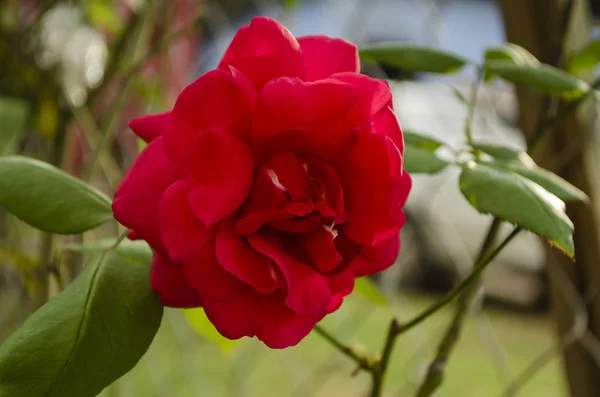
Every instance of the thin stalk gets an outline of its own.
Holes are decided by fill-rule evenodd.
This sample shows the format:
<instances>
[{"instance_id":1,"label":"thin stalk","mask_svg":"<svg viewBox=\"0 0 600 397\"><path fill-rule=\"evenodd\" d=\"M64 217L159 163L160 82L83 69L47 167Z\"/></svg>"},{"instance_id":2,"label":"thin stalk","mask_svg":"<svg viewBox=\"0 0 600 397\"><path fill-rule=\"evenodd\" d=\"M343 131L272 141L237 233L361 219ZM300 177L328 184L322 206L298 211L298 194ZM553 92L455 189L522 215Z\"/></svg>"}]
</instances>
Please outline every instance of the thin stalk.
<instances>
[{"instance_id":1,"label":"thin stalk","mask_svg":"<svg viewBox=\"0 0 600 397\"><path fill-rule=\"evenodd\" d=\"M332 345L339 351L357 363L358 367L362 369L369 370L369 371L373 368L374 364L373 360L369 359L369 358L358 353L353 349L349 346L347 346L340 341L320 326L320 325L316 325L314 329L315 332L322 337Z\"/></svg>"},{"instance_id":2,"label":"thin stalk","mask_svg":"<svg viewBox=\"0 0 600 397\"><path fill-rule=\"evenodd\" d=\"M431 305L431 306L406 323L397 325L391 324L385 344L383 349L382 358L377 367L374 368L372 393L371 391L371 397L378 397L381 395L383 382L386 371L395 339L400 335L420 324L449 303L471 286L473 282L477 280L479 276L486 268L497 256L516 236L523 229L516 227L495 249L487 251L475 265L473 271L450 291L445 297ZM497 234L493 230L500 227L496 219L490 228L490 234ZM494 239L493 236L486 238L484 242L491 245ZM392 319L392 323L396 321Z\"/></svg>"}]
</instances>

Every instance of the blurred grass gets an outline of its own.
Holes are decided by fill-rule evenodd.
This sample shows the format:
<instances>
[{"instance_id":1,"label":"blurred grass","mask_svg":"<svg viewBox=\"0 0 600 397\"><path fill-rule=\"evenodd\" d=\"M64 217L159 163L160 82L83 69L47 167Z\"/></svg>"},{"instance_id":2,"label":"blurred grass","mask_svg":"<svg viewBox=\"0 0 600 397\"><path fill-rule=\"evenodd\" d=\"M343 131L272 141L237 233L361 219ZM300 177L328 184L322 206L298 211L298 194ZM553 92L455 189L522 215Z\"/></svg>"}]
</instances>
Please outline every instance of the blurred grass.
<instances>
[{"instance_id":1,"label":"blurred grass","mask_svg":"<svg viewBox=\"0 0 600 397\"><path fill-rule=\"evenodd\" d=\"M369 376L365 372L351 378L353 363L336 351L317 335L311 334L296 347L278 351L269 349L256 340L241 340L231 354L224 354L217 345L198 336L187 323L182 314L175 310L167 310L158 334L147 354L134 369L101 394L102 397L142 396L171 397L238 397L365 396L369 385ZM500 396L506 385L496 362L489 353L491 340L497 338L505 353L508 366L513 375L523 370L534 358L554 343L553 325L547 316L509 312L505 310L486 308L484 311L494 331L482 330L475 317L471 318L446 370L446 379L436 397L450 396L465 397ZM339 311L325 319L321 324L345 342L363 344L369 351L378 352L390 318L394 313L400 320L407 319L433 301L436 297L412 294L394 300L390 307L378 307L357 296L350 297ZM448 308L399 338L387 379L386 396L413 396L420 378L424 373L451 312ZM517 395L552 397L564 395L566 386L560 367L560 359L556 358L533 378ZM496 335L485 335L482 339L482 333L495 332Z\"/></svg>"}]
</instances>

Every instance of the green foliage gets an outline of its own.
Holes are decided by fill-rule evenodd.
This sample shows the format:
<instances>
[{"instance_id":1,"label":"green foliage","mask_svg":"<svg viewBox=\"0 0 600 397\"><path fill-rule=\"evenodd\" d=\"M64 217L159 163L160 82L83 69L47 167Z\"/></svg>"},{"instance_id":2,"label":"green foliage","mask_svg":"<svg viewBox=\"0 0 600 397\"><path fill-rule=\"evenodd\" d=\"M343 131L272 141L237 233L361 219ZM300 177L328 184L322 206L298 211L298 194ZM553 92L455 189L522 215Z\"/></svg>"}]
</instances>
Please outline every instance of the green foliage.
<instances>
[{"instance_id":1,"label":"green foliage","mask_svg":"<svg viewBox=\"0 0 600 397\"><path fill-rule=\"evenodd\" d=\"M516 64L512 61L502 60L495 60L484 63L485 71L499 76L505 80L516 84L525 86L533 90L549 95L558 96L571 99L579 97L583 95L588 91L589 87L585 82L561 70L546 64Z\"/></svg>"},{"instance_id":2,"label":"green foliage","mask_svg":"<svg viewBox=\"0 0 600 397\"><path fill-rule=\"evenodd\" d=\"M22 134L24 132L29 114L29 105L24 101L14 98L0 98L0 118L2 125L0 129L0 155L4 155L13 152L16 141Z\"/></svg>"},{"instance_id":3,"label":"green foliage","mask_svg":"<svg viewBox=\"0 0 600 397\"><path fill-rule=\"evenodd\" d=\"M400 43L383 43L374 45L366 46L360 48L359 53L362 60L374 61L383 64L400 68L409 71L439 73L449 73L456 72L466 64L467 60L456 55L432 48Z\"/></svg>"},{"instance_id":4,"label":"green foliage","mask_svg":"<svg viewBox=\"0 0 600 397\"><path fill-rule=\"evenodd\" d=\"M588 201L587 195L582 191L557 175L538 166L531 157L524 152L515 150L504 146L489 144L472 144L471 146L493 157L495 161L488 163L488 165L505 170L509 170L525 177L541 186L548 191L564 201Z\"/></svg>"},{"instance_id":5,"label":"green foliage","mask_svg":"<svg viewBox=\"0 0 600 397\"><path fill-rule=\"evenodd\" d=\"M415 146L406 143L404 155L404 168L410 173L427 173L432 174L440 172L448 166L448 162L438 157L434 152Z\"/></svg>"},{"instance_id":6,"label":"green foliage","mask_svg":"<svg viewBox=\"0 0 600 397\"><path fill-rule=\"evenodd\" d=\"M119 244L115 250L116 254L121 257L128 260L146 265L150 265L152 261L152 250L148 244L144 241L140 240L133 241L129 240L124 240ZM99 253L109 248L115 243L115 239L103 239L94 242L82 244L72 243L64 247L75 252L86 253Z\"/></svg>"},{"instance_id":7,"label":"green foliage","mask_svg":"<svg viewBox=\"0 0 600 397\"><path fill-rule=\"evenodd\" d=\"M376 285L370 278L366 277L362 277L355 280L355 284L354 291L360 295L367 300L377 305L387 305L389 304L387 300L381 293Z\"/></svg>"},{"instance_id":8,"label":"green foliage","mask_svg":"<svg viewBox=\"0 0 600 397\"><path fill-rule=\"evenodd\" d=\"M92 397L100 393L102 389L131 369L147 350L160 324L163 309L149 286L149 273L147 268L120 258L109 251L104 256L96 255L77 279L56 297L36 312L12 335L0 347L0 397L63 397L67 396Z\"/></svg>"},{"instance_id":9,"label":"green foliage","mask_svg":"<svg viewBox=\"0 0 600 397\"><path fill-rule=\"evenodd\" d=\"M66 234L73 234L83 232L99 225L112 218L111 202L102 192L47 163L21 156L0 157L0 205L19 218L32 226L47 232Z\"/></svg>"},{"instance_id":10,"label":"green foliage","mask_svg":"<svg viewBox=\"0 0 600 397\"><path fill-rule=\"evenodd\" d=\"M507 43L499 47L495 47L487 49L484 56L485 62L494 61L509 61L516 65L539 65L540 63L538 59L532 54L521 46L511 43Z\"/></svg>"},{"instance_id":11,"label":"green foliage","mask_svg":"<svg viewBox=\"0 0 600 397\"><path fill-rule=\"evenodd\" d=\"M574 54L569 63L568 70L572 73L581 73L589 71L593 69L597 66L600 61L600 39L592 41L580 50Z\"/></svg>"},{"instance_id":12,"label":"green foliage","mask_svg":"<svg viewBox=\"0 0 600 397\"><path fill-rule=\"evenodd\" d=\"M418 132L411 131L405 130L403 133L405 144L417 147L429 151L434 151L444 145L441 141Z\"/></svg>"},{"instance_id":13,"label":"green foliage","mask_svg":"<svg viewBox=\"0 0 600 397\"><path fill-rule=\"evenodd\" d=\"M187 309L182 311L187 321L196 332L203 338L217 345L224 354L231 354L238 341L227 339L221 335L207 317L203 309L201 307L196 309Z\"/></svg>"},{"instance_id":14,"label":"green foliage","mask_svg":"<svg viewBox=\"0 0 600 397\"><path fill-rule=\"evenodd\" d=\"M485 164L470 161L463 166L460 178L460 189L465 197L479 212L488 213L515 224L547 239L550 243L563 251L570 257L574 257L574 245L572 237L573 225L564 211L564 203L539 185L524 177L510 170L493 167Z\"/></svg>"}]
</instances>

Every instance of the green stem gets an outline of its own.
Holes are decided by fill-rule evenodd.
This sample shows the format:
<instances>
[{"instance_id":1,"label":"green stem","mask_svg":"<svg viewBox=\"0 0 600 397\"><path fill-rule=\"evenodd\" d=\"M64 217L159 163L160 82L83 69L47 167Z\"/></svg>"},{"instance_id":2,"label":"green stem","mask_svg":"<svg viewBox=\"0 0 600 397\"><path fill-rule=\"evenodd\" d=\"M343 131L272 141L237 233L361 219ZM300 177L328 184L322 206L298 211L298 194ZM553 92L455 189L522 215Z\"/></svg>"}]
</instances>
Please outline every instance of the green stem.
<instances>
[{"instance_id":1,"label":"green stem","mask_svg":"<svg viewBox=\"0 0 600 397\"><path fill-rule=\"evenodd\" d=\"M486 252L475 265L473 271L459 283L443 298L433 304L411 320L406 323L396 326L392 324L388 333L388 337L384 346L381 361L375 369L376 374L373 375L373 390L370 397L379 397L381 393L384 375L388 365L395 338L420 324L449 303L470 287L473 282L477 280L479 276L491 262L516 236L521 231L521 227L516 227L511 234L507 237L493 250L487 250ZM494 239L495 232L499 227L499 221L494 220L484 243L491 245Z\"/></svg>"},{"instance_id":2,"label":"green stem","mask_svg":"<svg viewBox=\"0 0 600 397\"><path fill-rule=\"evenodd\" d=\"M371 371L375 363L367 357L360 354L350 347L345 345L319 325L316 325L313 330L327 341L342 353L354 361L358 364L359 368Z\"/></svg>"},{"instance_id":3,"label":"green stem","mask_svg":"<svg viewBox=\"0 0 600 397\"><path fill-rule=\"evenodd\" d=\"M385 376L394 347L396 339L399 334L400 325L396 319L392 319L389 327L380 362L371 372L372 378L372 382L371 397L378 397L382 395Z\"/></svg>"},{"instance_id":4,"label":"green stem","mask_svg":"<svg viewBox=\"0 0 600 397\"><path fill-rule=\"evenodd\" d=\"M473 143L472 128L472 123L474 116L478 98L478 94L480 86L483 80L484 74L484 68L479 66L478 65L477 75L476 79L472 85L470 98L467 117L465 124L465 135L467 144L471 145Z\"/></svg>"}]
</instances>

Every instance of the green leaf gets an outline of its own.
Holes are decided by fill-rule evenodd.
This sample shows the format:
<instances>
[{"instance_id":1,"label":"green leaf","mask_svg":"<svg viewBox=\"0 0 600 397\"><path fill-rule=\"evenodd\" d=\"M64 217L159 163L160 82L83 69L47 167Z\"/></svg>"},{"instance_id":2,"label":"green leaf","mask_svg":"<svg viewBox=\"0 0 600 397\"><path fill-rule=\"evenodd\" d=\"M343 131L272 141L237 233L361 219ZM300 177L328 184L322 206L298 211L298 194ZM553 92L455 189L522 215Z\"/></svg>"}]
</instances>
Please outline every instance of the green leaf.
<instances>
[{"instance_id":1,"label":"green leaf","mask_svg":"<svg viewBox=\"0 0 600 397\"><path fill-rule=\"evenodd\" d=\"M111 204L108 197L93 187L71 176L51 165L37 160L21 156L0 157L0 205L28 224L44 231L63 234L76 234L93 228L112 218Z\"/></svg>"},{"instance_id":2,"label":"green leaf","mask_svg":"<svg viewBox=\"0 0 600 397\"><path fill-rule=\"evenodd\" d=\"M381 293L378 288L369 277L362 277L355 280L355 284L354 291L355 291L369 301L377 305L388 305L388 301Z\"/></svg>"},{"instance_id":3,"label":"green leaf","mask_svg":"<svg viewBox=\"0 0 600 397\"><path fill-rule=\"evenodd\" d=\"M436 150L440 147L444 145L442 142L436 139L420 133L419 132L404 130L403 133L405 143L432 152Z\"/></svg>"},{"instance_id":4,"label":"green leaf","mask_svg":"<svg viewBox=\"0 0 600 397\"><path fill-rule=\"evenodd\" d=\"M215 344L226 354L231 354L238 341L227 339L221 335L207 317L203 309L201 307L196 309L191 309L181 310L188 322L197 333L202 337Z\"/></svg>"},{"instance_id":5,"label":"green leaf","mask_svg":"<svg viewBox=\"0 0 600 397\"><path fill-rule=\"evenodd\" d=\"M487 164L494 167L512 171L519 174L536 183L563 201L588 201L589 199L585 193L557 175L538 166L528 154L522 151L499 145L480 143L475 143L470 145L475 149L479 150L491 156L496 160Z\"/></svg>"},{"instance_id":6,"label":"green leaf","mask_svg":"<svg viewBox=\"0 0 600 397\"><path fill-rule=\"evenodd\" d=\"M428 173L433 174L441 171L448 166L449 163L437 156L434 152L415 146L406 143L404 154L404 167L408 173Z\"/></svg>"},{"instance_id":7,"label":"green leaf","mask_svg":"<svg viewBox=\"0 0 600 397\"><path fill-rule=\"evenodd\" d=\"M488 48L485 53L484 57L486 62L491 61L509 61L514 64L519 65L539 65L540 63L536 57L524 48L513 43L507 43L499 47Z\"/></svg>"},{"instance_id":8,"label":"green leaf","mask_svg":"<svg viewBox=\"0 0 600 397\"><path fill-rule=\"evenodd\" d=\"M471 146L475 149L479 150L497 159L508 160L517 160L523 152L512 148L500 145L493 144L479 143L472 143Z\"/></svg>"},{"instance_id":9,"label":"green leaf","mask_svg":"<svg viewBox=\"0 0 600 397\"><path fill-rule=\"evenodd\" d=\"M574 257L574 245L572 237L573 229L573 224L564 212L564 203L539 185L514 172L499 169L471 161L464 165L460 177L460 190L473 207L483 213L489 213L507 221L511 222L547 239L550 243L563 251L570 257Z\"/></svg>"},{"instance_id":10,"label":"green leaf","mask_svg":"<svg viewBox=\"0 0 600 397\"><path fill-rule=\"evenodd\" d=\"M580 50L574 54L569 63L568 70L572 73L581 73L589 71L595 68L600 61L600 39L592 41Z\"/></svg>"},{"instance_id":11,"label":"green leaf","mask_svg":"<svg viewBox=\"0 0 600 397\"><path fill-rule=\"evenodd\" d=\"M0 347L0 397L63 397L67 396L88 397L96 396L108 385L133 368L148 348L160 325L163 309L149 285L149 273L146 267L126 261L109 252L105 256L97 255L72 284L36 312L12 335Z\"/></svg>"},{"instance_id":12,"label":"green leaf","mask_svg":"<svg viewBox=\"0 0 600 397\"><path fill-rule=\"evenodd\" d=\"M492 166L503 169L512 171L523 176L539 185L563 201L578 201L587 202L589 199L585 193L559 176L536 165L532 159L523 152L517 161L497 161L489 164Z\"/></svg>"},{"instance_id":13,"label":"green leaf","mask_svg":"<svg viewBox=\"0 0 600 397\"><path fill-rule=\"evenodd\" d=\"M140 240L133 241L129 240L123 240L116 249L116 254L125 259L132 261L141 263L145 265L150 265L152 261L152 250L148 244L144 241ZM112 246L116 240L113 239L104 239L89 243L82 244L74 243L66 245L65 248L75 252L85 253L85 254L102 252Z\"/></svg>"},{"instance_id":14,"label":"green leaf","mask_svg":"<svg viewBox=\"0 0 600 397\"><path fill-rule=\"evenodd\" d=\"M528 64L519 65L515 64L511 61L490 61L485 63L486 71L493 73L508 81L516 84L525 86L533 90L550 95L561 96L567 98L576 98L584 94L588 91L589 87L585 82L561 70L545 64L534 65Z\"/></svg>"},{"instance_id":15,"label":"green leaf","mask_svg":"<svg viewBox=\"0 0 600 397\"><path fill-rule=\"evenodd\" d=\"M434 48L424 47L400 43L382 43L380 44L361 47L359 51L361 59L373 61L391 66L397 67L408 71L440 73L450 73L455 72L467 63L466 59L460 57Z\"/></svg>"},{"instance_id":16,"label":"green leaf","mask_svg":"<svg viewBox=\"0 0 600 397\"><path fill-rule=\"evenodd\" d=\"M0 118L1 122L0 129L0 155L5 155L12 152L17 139L24 131L26 124L29 111L29 106L26 102L19 99L11 98L0 98Z\"/></svg>"}]
</instances>

